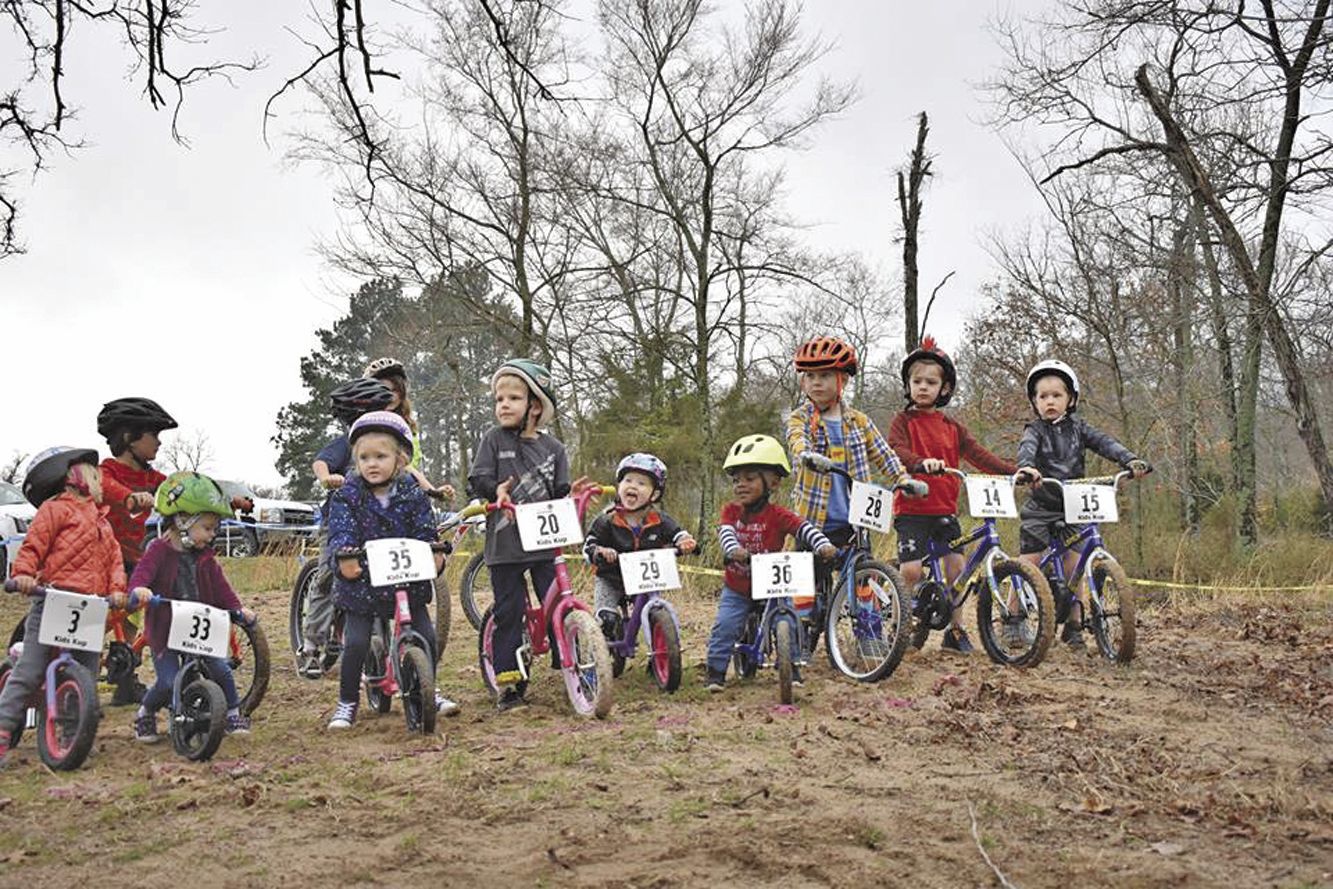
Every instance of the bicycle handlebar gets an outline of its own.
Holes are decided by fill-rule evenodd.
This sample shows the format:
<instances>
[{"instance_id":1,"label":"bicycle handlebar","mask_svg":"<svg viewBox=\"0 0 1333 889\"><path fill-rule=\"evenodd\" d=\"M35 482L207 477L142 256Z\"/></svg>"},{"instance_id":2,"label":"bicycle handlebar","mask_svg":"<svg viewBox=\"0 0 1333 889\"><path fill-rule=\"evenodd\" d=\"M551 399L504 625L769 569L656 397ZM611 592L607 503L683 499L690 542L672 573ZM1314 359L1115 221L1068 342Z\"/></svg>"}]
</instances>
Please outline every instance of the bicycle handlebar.
<instances>
[{"instance_id":1,"label":"bicycle handlebar","mask_svg":"<svg viewBox=\"0 0 1333 889\"><path fill-rule=\"evenodd\" d=\"M953 476L965 482L970 476L966 471L953 467L946 467L938 473L931 474L948 475ZM1007 477L1012 485L1016 487L1020 485L1020 473L1017 472L1012 475Z\"/></svg>"},{"instance_id":2,"label":"bicycle handlebar","mask_svg":"<svg viewBox=\"0 0 1333 889\"><path fill-rule=\"evenodd\" d=\"M1063 480L1044 476L1039 484L1046 485L1050 484L1062 489L1068 484L1086 484L1109 485L1118 490L1125 479L1134 477L1133 473L1127 470L1123 470L1112 476L1105 476Z\"/></svg>"},{"instance_id":3,"label":"bicycle handlebar","mask_svg":"<svg viewBox=\"0 0 1333 889\"><path fill-rule=\"evenodd\" d=\"M929 492L927 483L910 478L905 481L897 481L889 489L893 491L902 491L908 493L917 493L921 496L925 496ZM844 468L834 465L815 465L803 460L806 466L816 472L838 475L850 482L858 481ZM923 492L916 488L916 484L924 486L928 489Z\"/></svg>"},{"instance_id":4,"label":"bicycle handlebar","mask_svg":"<svg viewBox=\"0 0 1333 889\"><path fill-rule=\"evenodd\" d=\"M112 610L116 610L130 612L138 610L148 605L157 605L166 604L174 600L153 593L145 600L135 595L133 591L126 591L130 601L126 607L122 608L111 605ZM30 595L35 596L45 596L48 592L67 593L74 595L88 595L60 589L49 585L37 585ZM247 623L241 610L227 610L234 622L243 624ZM12 593L18 592L18 586L14 579L5 580L4 587L5 592ZM259 619L256 615L255 623Z\"/></svg>"}]
</instances>

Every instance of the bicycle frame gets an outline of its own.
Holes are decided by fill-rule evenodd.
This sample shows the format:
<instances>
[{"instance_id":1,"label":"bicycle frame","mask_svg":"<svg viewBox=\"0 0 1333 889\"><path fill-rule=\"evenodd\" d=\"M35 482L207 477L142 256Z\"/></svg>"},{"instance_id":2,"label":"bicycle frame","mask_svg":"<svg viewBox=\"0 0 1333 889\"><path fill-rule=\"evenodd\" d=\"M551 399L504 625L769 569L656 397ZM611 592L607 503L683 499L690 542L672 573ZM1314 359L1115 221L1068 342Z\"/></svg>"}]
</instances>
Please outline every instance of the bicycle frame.
<instances>
[{"instance_id":1,"label":"bicycle frame","mask_svg":"<svg viewBox=\"0 0 1333 889\"><path fill-rule=\"evenodd\" d=\"M1113 559L1106 547L1097 523L1085 523L1077 535L1069 542L1052 537L1045 554L1039 563L1039 571L1049 571L1072 592L1087 575L1086 570L1089 565L1100 559ZM1066 576L1064 556L1069 553L1077 553L1078 557L1073 570ZM1112 485L1117 492L1123 479L1130 477L1131 473L1121 471L1112 478ZM1057 485L1063 489L1064 482L1057 479L1044 479L1043 482ZM1089 591L1094 593L1089 577Z\"/></svg>"},{"instance_id":2,"label":"bicycle frame","mask_svg":"<svg viewBox=\"0 0 1333 889\"><path fill-rule=\"evenodd\" d=\"M381 618L377 620L385 637L391 638L391 645L386 649L384 671L379 676L363 673L364 680L378 685L383 692L389 695L399 694L401 687L399 668L402 651L409 645L419 646L429 654L433 649L426 639L412 624L410 605L406 588L395 588L395 605L391 628L388 619Z\"/></svg>"},{"instance_id":3,"label":"bicycle frame","mask_svg":"<svg viewBox=\"0 0 1333 889\"><path fill-rule=\"evenodd\" d=\"M737 641L734 646L734 653L739 653L752 660L760 668L769 666L767 655L772 647L772 630L775 620L782 617L789 619L795 628L797 649L792 652L794 665L805 666L808 662L804 655L805 647L805 631L800 621L790 598L773 598L766 601L754 639L747 641Z\"/></svg>"},{"instance_id":4,"label":"bicycle frame","mask_svg":"<svg viewBox=\"0 0 1333 889\"><path fill-rule=\"evenodd\" d=\"M680 622L673 606L656 591L634 595L629 617L625 622L621 639L608 643L609 650L614 654L628 660L633 658L636 652L638 635L642 633L645 646L651 650L652 646L648 618L653 610L666 611L678 631Z\"/></svg>"}]
</instances>

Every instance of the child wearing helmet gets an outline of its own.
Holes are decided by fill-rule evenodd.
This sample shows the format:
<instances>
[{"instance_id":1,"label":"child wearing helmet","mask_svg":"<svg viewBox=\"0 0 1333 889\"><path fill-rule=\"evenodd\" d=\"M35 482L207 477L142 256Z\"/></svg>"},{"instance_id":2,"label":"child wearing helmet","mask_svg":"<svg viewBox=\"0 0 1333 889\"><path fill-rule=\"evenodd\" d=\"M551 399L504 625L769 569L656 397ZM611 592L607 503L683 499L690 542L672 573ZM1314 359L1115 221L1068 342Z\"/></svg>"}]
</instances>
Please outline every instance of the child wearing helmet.
<instances>
[{"instance_id":1,"label":"child wearing helmet","mask_svg":"<svg viewBox=\"0 0 1333 889\"><path fill-rule=\"evenodd\" d=\"M1076 414L1080 393L1078 376L1070 366L1058 360L1048 359L1040 362L1029 371L1026 381L1027 396L1036 418L1026 425L1017 452L1018 472L1032 482L1035 490L1021 508L1020 559L1034 565L1038 564L1051 539L1054 528L1063 522L1064 511L1060 495L1048 487L1038 486L1043 476L1063 480L1083 477L1085 473L1084 452L1089 449L1141 477L1151 468L1113 437L1096 429ZM1087 591L1082 591L1072 606L1061 637L1072 649L1083 649L1082 616ZM1065 569L1073 571L1073 553Z\"/></svg>"},{"instance_id":2,"label":"child wearing helmet","mask_svg":"<svg viewBox=\"0 0 1333 889\"><path fill-rule=\"evenodd\" d=\"M426 477L421 469L422 457L420 446L420 429L409 398L406 370L402 362L390 357L382 357L372 360L366 367L363 374L364 379L379 381L391 391L393 397L385 409L396 413L406 421L411 430L412 448L411 459L407 470L428 493L438 493L451 502L456 494L454 487L447 483L437 489Z\"/></svg>"},{"instance_id":3,"label":"child wearing helmet","mask_svg":"<svg viewBox=\"0 0 1333 889\"><path fill-rule=\"evenodd\" d=\"M551 434L540 430L556 416L551 377L546 368L527 359L512 359L503 363L491 377L497 425L489 430L478 445L469 474L469 495L502 504L536 502L565 497L571 491L568 458L563 444ZM548 588L556 576L552 553L527 553L522 547L515 521L504 509L488 513L484 557L491 574L494 596L494 665L500 693L496 703L501 712L525 705L526 683L518 666L517 651L522 643L524 612L528 599L527 576L539 595Z\"/></svg>"},{"instance_id":4,"label":"child wearing helmet","mask_svg":"<svg viewBox=\"0 0 1333 889\"><path fill-rule=\"evenodd\" d=\"M734 498L722 507L718 531L725 566L723 586L707 647L707 688L711 693L724 690L726 669L754 602L751 597L750 556L782 550L788 536L794 536L800 546L812 550L822 559L832 559L837 549L816 525L793 512L771 502L770 498L791 469L786 453L778 440L766 435L747 435L735 442L724 461L724 470L732 477Z\"/></svg>"},{"instance_id":5,"label":"child wearing helmet","mask_svg":"<svg viewBox=\"0 0 1333 889\"><path fill-rule=\"evenodd\" d=\"M328 545L328 518L333 492L341 486L352 469L351 447L346 429L361 416L368 412L387 409L394 399L393 389L377 379L361 377L342 383L330 392L331 414L345 431L324 445L312 463L312 472L318 482L328 493L321 507L322 520L319 532L319 557L314 584L307 594L305 615L302 627L302 647L298 657L298 673L307 679L322 678L324 665L322 651L328 643L335 612L332 599L333 560Z\"/></svg>"},{"instance_id":6,"label":"child wearing helmet","mask_svg":"<svg viewBox=\"0 0 1333 889\"><path fill-rule=\"evenodd\" d=\"M155 508L162 519L162 535L151 543L130 577L130 587L137 595L196 601L229 611L241 611L246 622L256 620L254 612L244 607L227 580L211 548L221 520L234 515L230 501L214 480L196 472L178 472L167 478L155 493ZM149 606L143 628L154 659L155 684L145 693L133 725L136 741L152 744L160 740L155 713L170 702L173 684L181 664L181 654L166 647L171 621L171 606L161 603ZM226 726L227 734L249 734L251 719L239 711L239 696L229 662L224 658L209 659L211 673L224 692L227 707Z\"/></svg>"},{"instance_id":7,"label":"child wearing helmet","mask_svg":"<svg viewBox=\"0 0 1333 889\"><path fill-rule=\"evenodd\" d=\"M108 518L121 546L127 575L143 554L146 521L153 506L153 494L167 477L152 467L160 446L160 432L178 427L176 421L156 401L141 397L128 397L113 400L104 404L97 418L98 433L105 438L112 455L101 463L104 499L109 511Z\"/></svg>"},{"instance_id":8,"label":"child wearing helmet","mask_svg":"<svg viewBox=\"0 0 1333 889\"><path fill-rule=\"evenodd\" d=\"M857 481L872 482L876 473L891 486L908 477L889 442L868 416L844 403L843 394L847 383L859 368L854 347L839 338L820 336L801 345L794 356L794 363L806 401L791 412L786 424L787 444L797 465L793 482L792 497L796 512L819 527L837 546L845 545L854 536L848 514L850 488L846 478L826 471L831 465L844 469ZM812 598L800 597L795 600L796 610L804 617L814 603Z\"/></svg>"},{"instance_id":9,"label":"child wearing helmet","mask_svg":"<svg viewBox=\"0 0 1333 889\"><path fill-rule=\"evenodd\" d=\"M368 540L393 537L436 542L437 532L433 511L424 491L406 471L412 448L410 426L396 413L384 410L364 414L353 423L348 433L356 469L332 495L328 519L329 547L338 563L333 588L336 606L344 613L344 645L340 667L339 700L328 729L348 729L354 724L360 701L361 678L376 617L391 618L395 604L393 587L372 587L355 555L343 556L342 551L363 549ZM431 646L432 676L439 653L433 649L436 636L428 607L435 591L430 580L408 584L408 599L413 627ZM449 717L459 712L458 705L436 692L436 709ZM436 571L443 569L443 553L436 555Z\"/></svg>"},{"instance_id":10,"label":"child wearing helmet","mask_svg":"<svg viewBox=\"0 0 1333 889\"><path fill-rule=\"evenodd\" d=\"M597 616L608 639L617 642L621 637L621 609L625 596L624 581L618 561L619 553L674 547L682 553L693 553L697 547L697 541L673 519L657 507L664 495L667 473L666 464L650 453L633 453L620 460L616 474L617 489L615 502L609 510L595 519L585 536L584 556L595 569L594 597Z\"/></svg>"},{"instance_id":11,"label":"child wearing helmet","mask_svg":"<svg viewBox=\"0 0 1333 889\"><path fill-rule=\"evenodd\" d=\"M981 446L959 420L942 412L957 390L957 372L949 355L937 346L932 336L927 336L902 362L900 375L907 407L894 416L889 429L889 443L913 474L929 475L929 493L923 498L896 497L894 526L898 541L899 568L909 588L919 582L923 574L922 561L932 538L952 548L942 563L949 583L960 574L965 563L961 551L951 545L963 535L956 515L960 481L955 477L941 474L945 468L959 468L963 460L985 473L1012 475L1018 467ZM955 602L951 627L945 632L942 648L965 655L974 649L961 622L962 606ZM1005 626L1006 633L1020 628Z\"/></svg>"},{"instance_id":12,"label":"child wearing helmet","mask_svg":"<svg viewBox=\"0 0 1333 889\"><path fill-rule=\"evenodd\" d=\"M68 591L109 597L113 606L124 607L127 601L125 576L120 549L101 503L103 494L96 450L55 447L43 451L30 461L23 483L23 494L38 509L12 567L12 579L21 593L30 596L38 585L48 585ZM34 597L26 620L23 649L0 695L0 764L7 755L12 734L25 714L27 698L41 683L51 650L38 640L45 599ZM96 676L99 668L100 652L72 651L74 658Z\"/></svg>"}]
</instances>

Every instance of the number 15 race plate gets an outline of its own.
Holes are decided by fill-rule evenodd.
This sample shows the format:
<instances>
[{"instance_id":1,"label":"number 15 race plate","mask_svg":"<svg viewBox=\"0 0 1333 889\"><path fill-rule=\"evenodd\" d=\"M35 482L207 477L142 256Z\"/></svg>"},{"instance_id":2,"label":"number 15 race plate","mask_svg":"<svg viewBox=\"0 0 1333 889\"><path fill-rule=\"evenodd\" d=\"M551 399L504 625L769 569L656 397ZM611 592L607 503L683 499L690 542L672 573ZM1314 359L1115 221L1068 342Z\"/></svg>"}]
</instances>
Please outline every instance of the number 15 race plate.
<instances>
[{"instance_id":1,"label":"number 15 race plate","mask_svg":"<svg viewBox=\"0 0 1333 889\"><path fill-rule=\"evenodd\" d=\"M434 555L428 542L416 539L396 538L368 540L365 545L367 566L372 586L394 586L416 581L433 580L436 576Z\"/></svg>"},{"instance_id":2,"label":"number 15 race plate","mask_svg":"<svg viewBox=\"0 0 1333 889\"><path fill-rule=\"evenodd\" d=\"M681 585L675 551L670 548L662 548L622 553L618 557L626 593L630 595L679 589Z\"/></svg>"},{"instance_id":3,"label":"number 15 race plate","mask_svg":"<svg viewBox=\"0 0 1333 889\"><path fill-rule=\"evenodd\" d=\"M101 597L49 590L45 597L38 639L44 645L87 651L101 651L109 602Z\"/></svg>"},{"instance_id":4,"label":"number 15 race plate","mask_svg":"<svg viewBox=\"0 0 1333 889\"><path fill-rule=\"evenodd\" d=\"M534 552L553 549L582 542L583 535L574 501L568 498L515 505L515 513L522 547L525 551Z\"/></svg>"},{"instance_id":5,"label":"number 15 race plate","mask_svg":"<svg viewBox=\"0 0 1333 889\"><path fill-rule=\"evenodd\" d=\"M812 596L815 591L813 553L806 551L788 551L775 553L752 555L750 560L753 600L799 596Z\"/></svg>"},{"instance_id":6,"label":"number 15 race plate","mask_svg":"<svg viewBox=\"0 0 1333 889\"><path fill-rule=\"evenodd\" d=\"M189 654L196 654L211 657L224 657L228 655L228 645L230 634L230 616L227 611L195 602L171 600L172 618L167 644L169 649Z\"/></svg>"},{"instance_id":7,"label":"number 15 race plate","mask_svg":"<svg viewBox=\"0 0 1333 889\"><path fill-rule=\"evenodd\" d=\"M1118 522L1118 512L1115 488L1111 486L1090 484L1066 484L1063 489L1064 495L1065 521L1071 524L1096 522L1101 523Z\"/></svg>"}]
</instances>

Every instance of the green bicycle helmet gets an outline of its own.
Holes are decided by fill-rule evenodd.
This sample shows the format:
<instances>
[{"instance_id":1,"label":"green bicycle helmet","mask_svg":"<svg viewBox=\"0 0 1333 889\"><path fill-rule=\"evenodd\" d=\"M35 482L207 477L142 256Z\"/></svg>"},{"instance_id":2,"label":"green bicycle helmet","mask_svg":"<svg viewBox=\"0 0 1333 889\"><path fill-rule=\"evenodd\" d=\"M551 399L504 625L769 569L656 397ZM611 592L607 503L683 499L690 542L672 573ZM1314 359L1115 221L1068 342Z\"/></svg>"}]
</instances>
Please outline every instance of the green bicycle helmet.
<instances>
[{"instance_id":1,"label":"green bicycle helmet","mask_svg":"<svg viewBox=\"0 0 1333 889\"><path fill-rule=\"evenodd\" d=\"M494 373L491 384L493 392L496 382L504 375L516 376L525 382L532 395L539 400L542 406L542 412L536 424L540 427L548 426L554 419L556 411L554 394L550 372L543 366L528 359L517 358L505 361Z\"/></svg>"},{"instance_id":2,"label":"green bicycle helmet","mask_svg":"<svg viewBox=\"0 0 1333 889\"><path fill-rule=\"evenodd\" d=\"M184 515L198 515L206 513L214 513L225 518L235 517L229 500L217 483L209 477L193 471L182 471L169 476L158 488L155 495L155 509L161 516Z\"/></svg>"}]
</instances>

